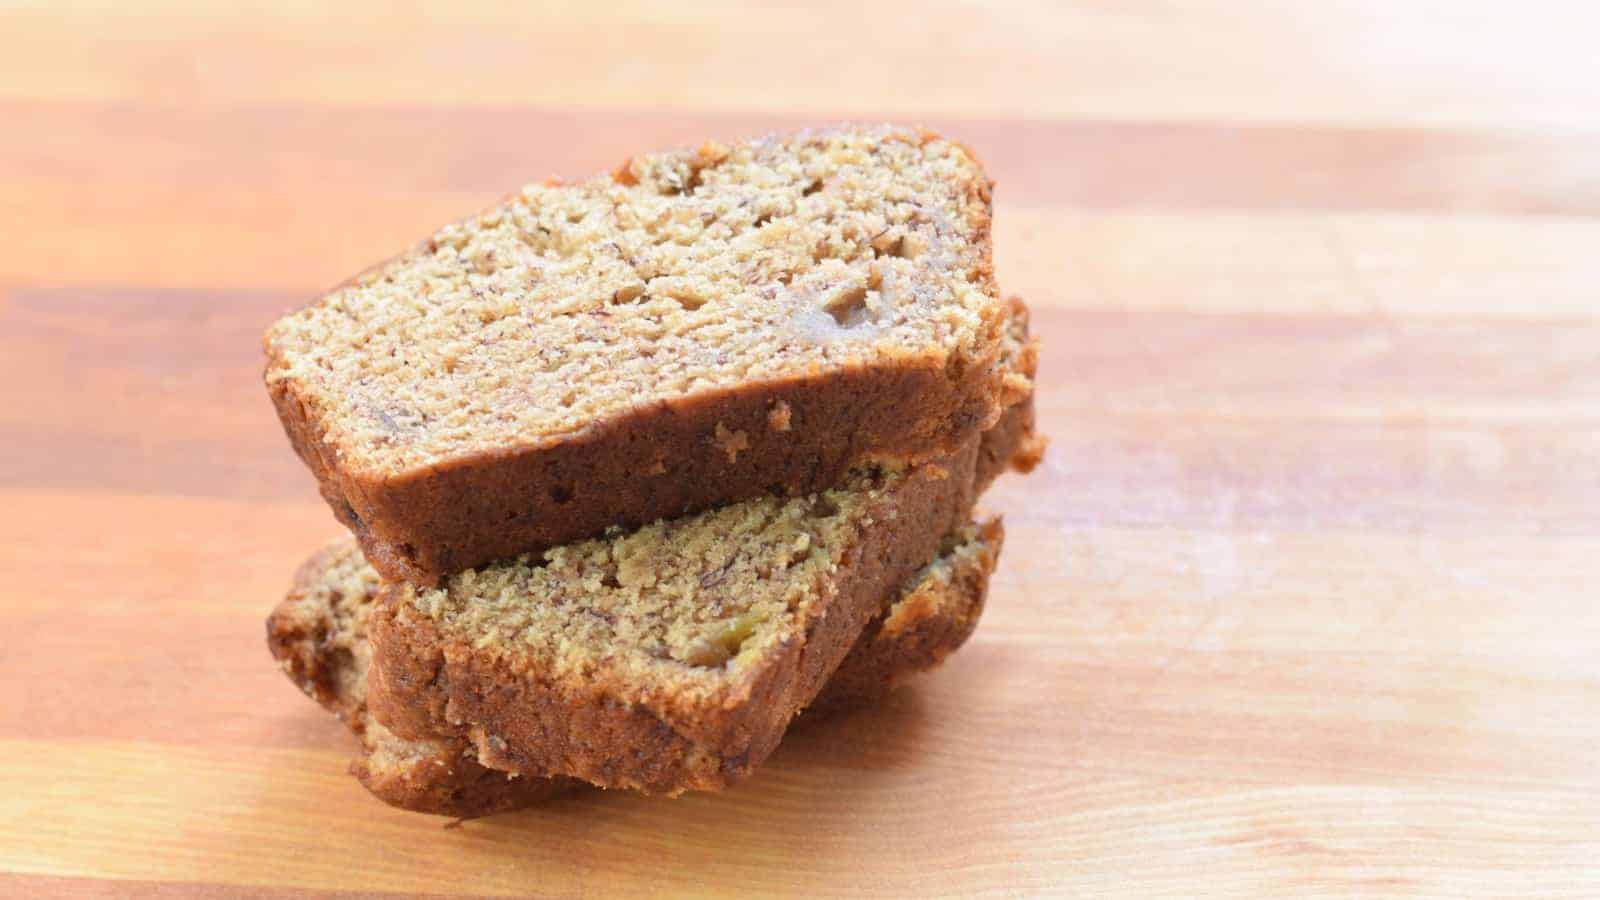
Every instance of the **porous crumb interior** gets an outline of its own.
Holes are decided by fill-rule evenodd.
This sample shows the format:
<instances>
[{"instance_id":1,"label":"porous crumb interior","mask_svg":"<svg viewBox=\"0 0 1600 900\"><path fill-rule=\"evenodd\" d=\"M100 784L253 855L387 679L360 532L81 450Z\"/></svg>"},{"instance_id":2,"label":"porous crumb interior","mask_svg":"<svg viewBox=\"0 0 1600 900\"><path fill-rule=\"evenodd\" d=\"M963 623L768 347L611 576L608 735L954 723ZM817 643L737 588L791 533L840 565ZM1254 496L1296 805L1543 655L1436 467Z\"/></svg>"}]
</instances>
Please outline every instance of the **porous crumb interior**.
<instances>
[{"instance_id":1,"label":"porous crumb interior","mask_svg":"<svg viewBox=\"0 0 1600 900\"><path fill-rule=\"evenodd\" d=\"M983 523L973 521L956 529L943 538L936 557L908 583L908 590L932 584L947 585L952 582L955 573L971 568L973 558L994 552L988 530L996 527L993 522Z\"/></svg>"},{"instance_id":2,"label":"porous crumb interior","mask_svg":"<svg viewBox=\"0 0 1600 900\"><path fill-rule=\"evenodd\" d=\"M945 536L934 559L907 583L907 587L886 607L878 633L883 638L891 639L902 630L915 627L919 622L959 616L958 608L971 601L966 592L949 589L962 573L990 569L998 548L993 535L997 526L992 522L984 524L970 522Z\"/></svg>"},{"instance_id":3,"label":"porous crumb interior","mask_svg":"<svg viewBox=\"0 0 1600 900\"><path fill-rule=\"evenodd\" d=\"M395 735L368 713L364 718L362 737L367 753L365 764L368 771L375 773L394 773L417 767L448 769L450 761L461 751L442 739L407 739ZM425 777L426 773L417 773Z\"/></svg>"},{"instance_id":4,"label":"porous crumb interior","mask_svg":"<svg viewBox=\"0 0 1600 900\"><path fill-rule=\"evenodd\" d=\"M300 620L317 622L317 633L312 637L335 662L331 667L336 683L333 687L336 698L360 704L360 710L344 709L345 714L364 717L364 701L370 653L366 635L370 607L381 583L380 577L365 560L354 542L342 541L325 549L318 558L321 567L317 576L304 586L298 600Z\"/></svg>"},{"instance_id":5,"label":"porous crumb interior","mask_svg":"<svg viewBox=\"0 0 1600 900\"><path fill-rule=\"evenodd\" d=\"M328 438L352 466L388 471L559 434L668 398L770 378L830 372L852 366L923 361L955 371L992 357L991 313L998 301L987 267L987 181L978 163L956 143L890 128L855 128L802 134L637 157L616 173L568 185L533 185L470 221L448 226L415 251L277 322L269 332L270 380L290 379L320 415Z\"/></svg>"},{"instance_id":6,"label":"porous crumb interior","mask_svg":"<svg viewBox=\"0 0 1600 900\"><path fill-rule=\"evenodd\" d=\"M833 593L837 573L853 564L846 552L854 536L871 527L875 495L906 474L864 469L840 488L793 499L765 498L561 547L461 573L434 590L406 587L406 600L452 636L489 653L536 660L553 672L583 675L602 669L695 693L712 690L719 680L760 659L766 650L797 632L810 606Z\"/></svg>"}]
</instances>

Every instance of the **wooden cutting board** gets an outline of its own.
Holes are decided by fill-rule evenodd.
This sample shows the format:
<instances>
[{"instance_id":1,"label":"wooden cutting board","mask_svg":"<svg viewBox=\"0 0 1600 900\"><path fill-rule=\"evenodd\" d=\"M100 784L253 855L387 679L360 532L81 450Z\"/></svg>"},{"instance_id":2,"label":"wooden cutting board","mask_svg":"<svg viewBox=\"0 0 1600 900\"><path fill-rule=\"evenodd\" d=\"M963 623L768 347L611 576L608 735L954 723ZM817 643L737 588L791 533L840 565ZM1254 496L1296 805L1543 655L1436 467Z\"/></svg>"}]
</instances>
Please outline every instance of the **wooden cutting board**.
<instances>
[{"instance_id":1,"label":"wooden cutting board","mask_svg":"<svg viewBox=\"0 0 1600 900\"><path fill-rule=\"evenodd\" d=\"M280 5L268 14L184 1L96 12L35 6L0 10L0 848L0 895L294 894L303 891L510 894L942 894L1600 896L1600 77L1592 12L1484 3L1188 3L823 4L811 10L634 1L509 14L486 2L434 7ZM725 794L667 801L594 791L529 811L459 824L385 808L344 773L354 742L275 671L261 626L299 559L339 531L279 431L259 382L261 328L284 309L527 179L605 169L635 150L845 117L921 120L970 142L997 177L996 238L1002 284L1031 301L1045 346L1038 400L1052 451L1032 478L1005 478L990 495L1010 531L984 623L965 651L878 710L794 735L755 779Z\"/></svg>"}]
</instances>

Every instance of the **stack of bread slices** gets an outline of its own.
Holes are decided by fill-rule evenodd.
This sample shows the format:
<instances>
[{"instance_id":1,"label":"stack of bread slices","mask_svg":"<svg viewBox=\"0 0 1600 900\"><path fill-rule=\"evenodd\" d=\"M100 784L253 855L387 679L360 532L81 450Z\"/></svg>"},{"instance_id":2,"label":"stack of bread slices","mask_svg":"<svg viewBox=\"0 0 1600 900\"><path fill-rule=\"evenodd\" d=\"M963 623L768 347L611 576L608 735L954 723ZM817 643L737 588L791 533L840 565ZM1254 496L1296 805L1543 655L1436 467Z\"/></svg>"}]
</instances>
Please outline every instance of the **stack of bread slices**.
<instances>
[{"instance_id":1,"label":"stack of bread slices","mask_svg":"<svg viewBox=\"0 0 1600 900\"><path fill-rule=\"evenodd\" d=\"M668 795L727 787L754 772L796 720L869 703L910 674L939 664L974 630L1003 538L999 520L975 514L974 500L1002 470L1031 468L1043 446L1033 432L1032 387L1036 354L1022 303L1000 297L991 269L990 180L965 146L922 131L850 126L635 157L605 176L530 186L277 321L266 334L266 384L291 443L352 538L313 554L268 622L269 648L296 685L349 724L363 744L353 771L377 797L402 808L467 817L516 808L586 785Z\"/></svg>"}]
</instances>

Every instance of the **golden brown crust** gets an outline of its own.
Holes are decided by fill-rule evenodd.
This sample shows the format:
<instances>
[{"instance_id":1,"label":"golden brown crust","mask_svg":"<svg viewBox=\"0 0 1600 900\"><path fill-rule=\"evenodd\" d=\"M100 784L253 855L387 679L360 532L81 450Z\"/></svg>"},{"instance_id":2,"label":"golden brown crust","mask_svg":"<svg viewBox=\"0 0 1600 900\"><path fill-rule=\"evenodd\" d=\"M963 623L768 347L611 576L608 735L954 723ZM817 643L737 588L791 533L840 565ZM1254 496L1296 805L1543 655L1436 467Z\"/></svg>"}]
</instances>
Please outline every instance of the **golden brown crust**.
<instances>
[{"instance_id":1,"label":"golden brown crust","mask_svg":"<svg viewBox=\"0 0 1600 900\"><path fill-rule=\"evenodd\" d=\"M1006 411L993 427L984 433L977 467L977 483L980 494L999 475L1008 469L1023 473L1029 472L1041 461L1049 440L1035 431L1036 419L1033 385L1037 371L1039 341L1029 333L1029 309L1020 297L1012 297L1007 299L1008 325L1011 339L1001 364L1007 371L1003 378Z\"/></svg>"},{"instance_id":2,"label":"golden brown crust","mask_svg":"<svg viewBox=\"0 0 1600 900\"><path fill-rule=\"evenodd\" d=\"M537 805L583 786L580 782L566 778L521 778L484 767L472 756L469 746L459 741L408 742L385 732L375 739L370 731L362 735L364 752L351 763L350 771L368 791L389 805L412 811L463 818L474 818Z\"/></svg>"},{"instance_id":3,"label":"golden brown crust","mask_svg":"<svg viewBox=\"0 0 1600 900\"><path fill-rule=\"evenodd\" d=\"M590 537L614 525L634 527L773 492L797 495L832 487L854 466L868 459L920 460L951 452L998 418L1000 391L993 367L975 366L954 379L941 367L864 367L833 375L755 384L745 389L702 393L635 412L570 435L498 453L478 454L396 478L379 479L346 470L317 430L316 421L286 380L270 382L268 390L293 448L315 476L321 493L339 520L355 533L368 559L386 579L433 585L444 576L494 559ZM742 432L748 443L736 454L723 453L716 436ZM788 408L788 429L769 428L773 409Z\"/></svg>"},{"instance_id":4,"label":"golden brown crust","mask_svg":"<svg viewBox=\"0 0 1600 900\"><path fill-rule=\"evenodd\" d=\"M526 660L478 652L472 642L445 632L404 599L405 593L391 585L382 591L370 625L374 659L368 700L377 719L402 736L416 738L444 734L470 739L485 766L528 776L569 775L601 786L675 795L689 789L717 790L744 778L773 751L792 717L810 703L879 609L883 598L934 557L943 536L966 519L973 498L977 440L954 458L920 467L873 496L870 519L880 524L855 534L835 582L835 596L808 608L803 639L790 638L752 668L748 677L708 697L659 696L638 686L603 677L564 679L528 669Z\"/></svg>"}]
</instances>

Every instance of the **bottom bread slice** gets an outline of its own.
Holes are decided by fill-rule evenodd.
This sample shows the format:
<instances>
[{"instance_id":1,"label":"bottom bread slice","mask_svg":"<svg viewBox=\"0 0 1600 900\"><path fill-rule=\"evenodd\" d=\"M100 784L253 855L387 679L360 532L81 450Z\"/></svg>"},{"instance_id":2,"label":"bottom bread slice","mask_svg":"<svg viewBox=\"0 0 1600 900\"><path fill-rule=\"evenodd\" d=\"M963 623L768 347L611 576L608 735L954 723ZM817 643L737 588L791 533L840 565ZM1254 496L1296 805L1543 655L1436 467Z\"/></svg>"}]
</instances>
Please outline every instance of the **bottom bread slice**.
<instances>
[{"instance_id":1,"label":"bottom bread slice","mask_svg":"<svg viewBox=\"0 0 1600 900\"><path fill-rule=\"evenodd\" d=\"M351 770L378 799L407 810L463 817L482 816L537 804L582 784L571 778L520 777L482 766L466 740L443 738L403 739L374 719L365 704L371 651L365 631L380 582L376 572L365 562L353 541L345 540L323 549L300 566L290 592L267 620L268 645L288 677L305 693L341 718L361 739L362 751ZM1003 543L1003 529L998 518L960 528L946 539L939 556L886 602L802 718L803 722L873 702L910 675L937 666L970 636L982 612L988 581Z\"/></svg>"}]
</instances>

